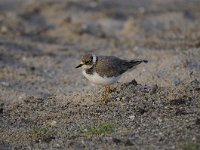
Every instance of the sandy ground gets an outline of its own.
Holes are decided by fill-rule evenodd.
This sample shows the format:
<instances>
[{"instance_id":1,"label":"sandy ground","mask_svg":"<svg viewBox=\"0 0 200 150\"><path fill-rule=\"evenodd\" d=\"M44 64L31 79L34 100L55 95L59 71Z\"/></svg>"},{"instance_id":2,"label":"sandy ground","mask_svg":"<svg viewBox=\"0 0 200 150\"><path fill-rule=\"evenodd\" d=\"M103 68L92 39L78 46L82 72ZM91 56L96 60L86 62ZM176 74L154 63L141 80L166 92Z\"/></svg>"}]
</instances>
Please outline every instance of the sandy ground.
<instances>
[{"instance_id":1,"label":"sandy ground","mask_svg":"<svg viewBox=\"0 0 200 150\"><path fill-rule=\"evenodd\" d=\"M150 149L154 150L169 149L200 149L200 8L200 0L170 0L166 1L160 0L109 0L90 0L45 0L41 1L31 0L1 0L0 5L0 149L111 149ZM80 69L75 69L81 58L85 53L93 53L97 55L112 55L126 59L140 58L149 60L149 64L142 64L134 70L127 72L113 88L109 103L103 106L99 105L103 90L101 87L91 85L82 75Z\"/></svg>"}]
</instances>

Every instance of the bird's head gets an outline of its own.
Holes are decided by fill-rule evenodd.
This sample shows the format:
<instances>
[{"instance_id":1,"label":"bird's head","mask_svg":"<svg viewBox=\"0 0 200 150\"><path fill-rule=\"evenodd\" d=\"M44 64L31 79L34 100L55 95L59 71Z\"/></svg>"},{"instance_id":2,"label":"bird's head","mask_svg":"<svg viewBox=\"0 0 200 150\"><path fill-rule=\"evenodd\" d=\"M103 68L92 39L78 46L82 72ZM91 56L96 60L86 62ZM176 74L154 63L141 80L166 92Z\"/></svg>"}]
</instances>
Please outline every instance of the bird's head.
<instances>
[{"instance_id":1,"label":"bird's head","mask_svg":"<svg viewBox=\"0 0 200 150\"><path fill-rule=\"evenodd\" d=\"M88 69L92 68L96 61L96 56L91 54L86 54L88 55L84 55L81 60L80 64L77 66L75 67L77 68L82 67L84 69Z\"/></svg>"}]
</instances>

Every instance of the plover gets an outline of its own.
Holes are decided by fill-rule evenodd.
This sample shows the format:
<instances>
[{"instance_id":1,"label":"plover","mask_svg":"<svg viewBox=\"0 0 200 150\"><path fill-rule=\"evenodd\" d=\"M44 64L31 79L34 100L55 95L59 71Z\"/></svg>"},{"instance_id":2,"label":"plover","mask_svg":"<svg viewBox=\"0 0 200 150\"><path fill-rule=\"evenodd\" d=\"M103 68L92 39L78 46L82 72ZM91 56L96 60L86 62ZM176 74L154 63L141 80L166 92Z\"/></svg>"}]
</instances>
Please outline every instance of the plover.
<instances>
[{"instance_id":1,"label":"plover","mask_svg":"<svg viewBox=\"0 0 200 150\"><path fill-rule=\"evenodd\" d=\"M80 63L76 68L82 67L82 72L85 77L90 81L95 84L101 85L105 86L104 96L101 101L101 103L105 103L107 102L110 91L110 85L118 81L122 74L129 70L133 68L135 68L135 66L143 62L146 63L149 61L145 60L138 59L132 60L125 60L112 56L98 56L90 54L88 54L83 56L81 61Z\"/></svg>"}]
</instances>

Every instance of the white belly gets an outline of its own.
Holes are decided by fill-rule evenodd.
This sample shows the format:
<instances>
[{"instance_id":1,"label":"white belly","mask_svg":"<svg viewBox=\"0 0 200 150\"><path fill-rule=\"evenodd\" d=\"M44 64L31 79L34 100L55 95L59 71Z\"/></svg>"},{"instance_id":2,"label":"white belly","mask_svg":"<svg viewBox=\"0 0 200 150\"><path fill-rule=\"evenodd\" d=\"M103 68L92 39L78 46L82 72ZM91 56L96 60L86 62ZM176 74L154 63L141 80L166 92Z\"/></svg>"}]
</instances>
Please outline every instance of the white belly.
<instances>
[{"instance_id":1,"label":"white belly","mask_svg":"<svg viewBox=\"0 0 200 150\"><path fill-rule=\"evenodd\" d=\"M121 76L115 77L102 77L97 74L98 73L91 74L93 75L87 74L86 73L83 69L83 75L90 81L96 84L105 85L113 84L114 83L118 81L120 77Z\"/></svg>"}]
</instances>

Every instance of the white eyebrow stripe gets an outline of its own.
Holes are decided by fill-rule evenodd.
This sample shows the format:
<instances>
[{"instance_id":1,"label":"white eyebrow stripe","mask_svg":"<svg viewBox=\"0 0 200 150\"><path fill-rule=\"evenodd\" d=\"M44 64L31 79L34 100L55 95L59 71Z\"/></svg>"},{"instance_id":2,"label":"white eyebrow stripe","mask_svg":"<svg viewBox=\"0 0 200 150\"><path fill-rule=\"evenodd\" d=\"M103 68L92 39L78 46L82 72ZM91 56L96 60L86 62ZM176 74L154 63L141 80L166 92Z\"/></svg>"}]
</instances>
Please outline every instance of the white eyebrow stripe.
<instances>
[{"instance_id":1,"label":"white eyebrow stripe","mask_svg":"<svg viewBox=\"0 0 200 150\"><path fill-rule=\"evenodd\" d=\"M93 57L93 63L96 63L97 58L96 55L92 55Z\"/></svg>"}]
</instances>

